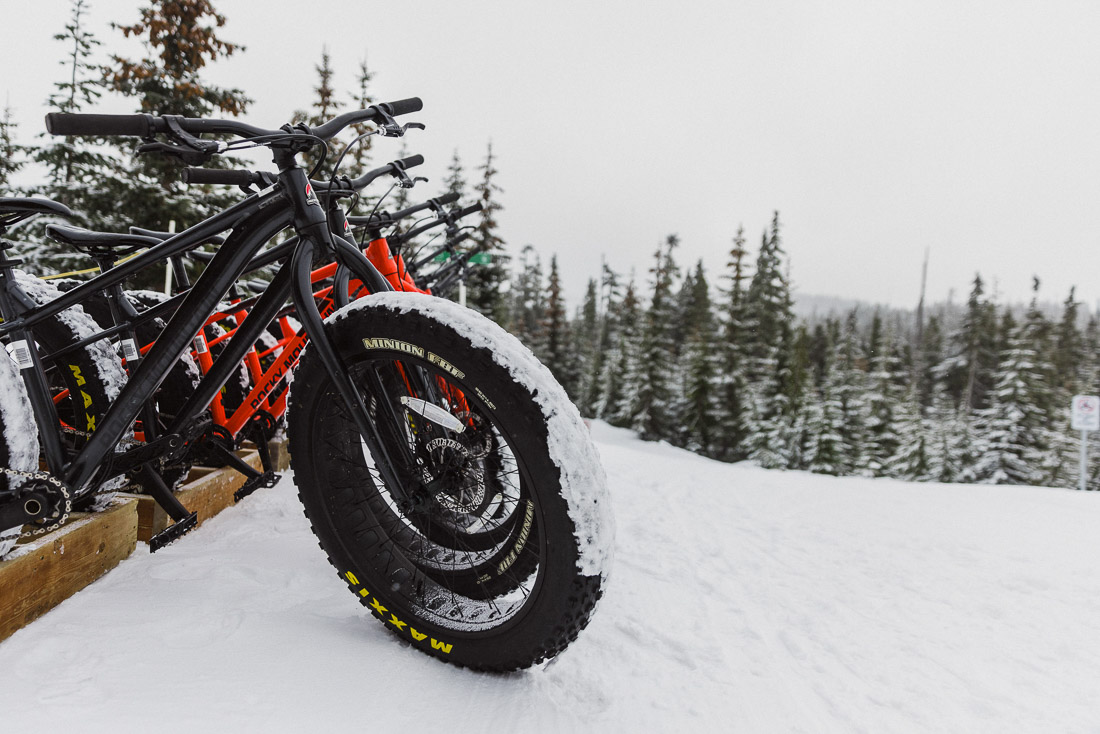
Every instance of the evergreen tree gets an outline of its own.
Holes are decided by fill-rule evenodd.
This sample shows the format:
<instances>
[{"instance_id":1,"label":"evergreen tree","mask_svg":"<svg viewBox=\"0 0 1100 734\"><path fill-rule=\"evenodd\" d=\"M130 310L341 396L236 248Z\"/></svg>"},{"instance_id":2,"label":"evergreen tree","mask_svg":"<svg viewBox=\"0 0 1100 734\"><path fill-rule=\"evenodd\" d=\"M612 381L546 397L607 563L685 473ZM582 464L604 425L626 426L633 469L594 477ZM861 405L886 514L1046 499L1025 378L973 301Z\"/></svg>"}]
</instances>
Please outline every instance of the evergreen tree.
<instances>
[{"instance_id":1,"label":"evergreen tree","mask_svg":"<svg viewBox=\"0 0 1100 734\"><path fill-rule=\"evenodd\" d=\"M684 313L686 319L681 322L681 330L686 333L681 360L683 378L682 397L676 411L681 434L679 444L692 451L714 457L719 429L718 402L718 376L719 364L713 342L715 328L708 287L701 259L690 282L693 292Z\"/></svg>"},{"instance_id":2,"label":"evergreen tree","mask_svg":"<svg viewBox=\"0 0 1100 734\"><path fill-rule=\"evenodd\" d=\"M932 407L939 382L936 367L943 362L944 337L940 317L932 315L923 329L921 347L923 351L923 358L917 366L918 370L916 376L916 399L923 413Z\"/></svg>"},{"instance_id":3,"label":"evergreen tree","mask_svg":"<svg viewBox=\"0 0 1100 734\"><path fill-rule=\"evenodd\" d=\"M340 172L353 178L358 177L370 169L374 136L367 136L356 143L346 156ZM368 68L366 57L359 63L359 73L357 79L358 88L352 96L356 109L365 109L371 106L375 101L370 92L370 83L375 75ZM373 127L365 123L359 123L353 126L356 136L360 136L368 132ZM370 195L365 193L365 198L371 199Z\"/></svg>"},{"instance_id":4,"label":"evergreen tree","mask_svg":"<svg viewBox=\"0 0 1100 734\"><path fill-rule=\"evenodd\" d=\"M455 149L451 162L447 170L447 176L444 180L444 188L440 195L452 194L456 194L461 198L466 196L467 183L464 177L464 170L460 159L458 150Z\"/></svg>"},{"instance_id":5,"label":"evergreen tree","mask_svg":"<svg viewBox=\"0 0 1100 734\"><path fill-rule=\"evenodd\" d=\"M726 292L726 303L722 329L721 367L718 389L720 397L719 424L716 451L718 457L727 461L738 461L747 457L746 441L749 435L749 414L751 410L746 373L749 356L747 349L748 327L746 323L744 282L747 278L743 265L746 254L743 227L739 227L729 254L728 269L729 288Z\"/></svg>"},{"instance_id":6,"label":"evergreen tree","mask_svg":"<svg viewBox=\"0 0 1100 734\"><path fill-rule=\"evenodd\" d=\"M1035 404L1036 380L1035 361L1036 355L1029 343L1028 324L1018 328L1007 309L1002 320L1002 332L1005 338L990 406L977 412L976 429L981 438L973 471L973 479L979 483L1008 484L1037 484L1043 479L1039 468L1043 446L1041 436L1043 419Z\"/></svg>"},{"instance_id":7,"label":"evergreen tree","mask_svg":"<svg viewBox=\"0 0 1100 734\"><path fill-rule=\"evenodd\" d=\"M19 191L13 184L12 177L27 164L28 148L16 142L16 131L19 125L12 120L12 110L10 105L5 105L3 115L0 119L0 195L9 196L19 195Z\"/></svg>"},{"instance_id":8,"label":"evergreen tree","mask_svg":"<svg viewBox=\"0 0 1100 734\"><path fill-rule=\"evenodd\" d=\"M645 316L641 342L641 372L638 388L633 397L632 426L644 440L672 439L675 431L672 412L672 402L674 398L672 329L675 315L672 289L678 271L673 258L673 252L679 243L677 235L670 235L655 253L655 264L651 272L653 276L653 296Z\"/></svg>"},{"instance_id":9,"label":"evergreen tree","mask_svg":"<svg viewBox=\"0 0 1100 734\"><path fill-rule=\"evenodd\" d=\"M895 413L899 405L903 404L901 387L898 383L898 375L904 373L897 352L899 345L895 343L893 333L883 335L880 315L876 312L873 319L865 402L867 407L865 422L865 434L866 448L863 467L866 473L877 477L887 473L887 465L897 452L901 441L898 430ZM919 412L910 422L919 426Z\"/></svg>"},{"instance_id":10,"label":"evergreen tree","mask_svg":"<svg viewBox=\"0 0 1100 734\"><path fill-rule=\"evenodd\" d=\"M105 218L113 219L116 204L105 192L103 182L115 176L119 163L98 151L104 140L98 138L44 136L49 141L35 152L34 160L45 167L46 184L34 192L68 205L77 216L77 223L92 229L101 229ZM46 101L54 112L77 113L96 103L102 94L103 84L101 70L92 60L95 50L101 44L86 27L87 4L82 0L73 0L69 24L54 39L63 43L70 50L60 64L65 68L65 78L54 84L55 90ZM57 271L70 270L87 264L88 257L48 238L44 238L24 255L35 271Z\"/></svg>"},{"instance_id":11,"label":"evergreen tree","mask_svg":"<svg viewBox=\"0 0 1100 734\"><path fill-rule=\"evenodd\" d=\"M784 273L779 226L779 216L777 211L773 217L770 232L764 234L755 269L745 297L745 336L746 372L752 398L752 426L746 441L749 457L768 467L787 467L791 462L794 424L799 386L794 368L794 345L792 304L788 282Z\"/></svg>"},{"instance_id":12,"label":"evergreen tree","mask_svg":"<svg viewBox=\"0 0 1100 734\"><path fill-rule=\"evenodd\" d=\"M830 387L840 406L842 422L840 428L844 453L841 475L853 473L866 465L866 445L865 426L867 410L864 390L865 376L859 365L865 360L858 342L857 313L854 309L849 314L844 326L841 338L837 345L836 361L831 372L833 382Z\"/></svg>"},{"instance_id":13,"label":"evergreen tree","mask_svg":"<svg viewBox=\"0 0 1100 734\"><path fill-rule=\"evenodd\" d=\"M510 324L511 331L527 346L538 355L546 352L544 327L545 321L545 303L542 285L543 278L540 259L534 247L528 243L521 251L518 270L510 293L512 301L510 308L513 318Z\"/></svg>"},{"instance_id":14,"label":"evergreen tree","mask_svg":"<svg viewBox=\"0 0 1100 734\"><path fill-rule=\"evenodd\" d=\"M601 336L598 289L596 279L589 279L579 317L572 330L574 337L573 351L577 359L579 374L577 389L577 405L583 415L593 416L593 401L598 389L598 379L602 362L600 351Z\"/></svg>"},{"instance_id":15,"label":"evergreen tree","mask_svg":"<svg viewBox=\"0 0 1100 734\"><path fill-rule=\"evenodd\" d=\"M590 394L587 401L590 406L594 417L605 418L615 399L610 393L615 376L614 371L620 355L619 345L621 304L617 274L604 263L601 268L602 275L600 284L601 302L600 335L596 354L590 369L594 376Z\"/></svg>"},{"instance_id":16,"label":"evergreen tree","mask_svg":"<svg viewBox=\"0 0 1100 734\"><path fill-rule=\"evenodd\" d=\"M636 403L635 398L640 388L642 376L641 333L641 311L632 278L619 308L619 333L615 352L608 361L610 366L606 383L607 420L615 426L628 427L634 423Z\"/></svg>"},{"instance_id":17,"label":"evergreen tree","mask_svg":"<svg viewBox=\"0 0 1100 734\"><path fill-rule=\"evenodd\" d=\"M988 405L987 395L993 384L997 358L997 332L995 307L984 299L984 285L979 275L975 275L962 323L951 337L951 352L937 368L937 373L942 376L946 389L956 405L971 410L980 410Z\"/></svg>"},{"instance_id":18,"label":"evergreen tree","mask_svg":"<svg viewBox=\"0 0 1100 734\"><path fill-rule=\"evenodd\" d=\"M140 10L140 20L132 25L116 27L127 37L141 38L144 48L141 58L133 60L112 56L112 66L103 70L109 87L135 100L139 112L157 115L177 114L189 117L236 116L244 112L249 100L239 89L225 89L209 85L199 75L207 64L242 50L240 46L220 40L215 31L225 24L225 18L216 12L210 0L151 0L149 5ZM116 203L112 220L103 222L108 228L118 231L137 221L150 228L167 229L173 219L181 229L224 208L240 197L211 187L183 186L180 181L181 161L161 155L136 156L136 143L124 142L123 152L132 156L127 170L111 183ZM207 165L225 167L227 163L214 157Z\"/></svg>"},{"instance_id":19,"label":"evergreen tree","mask_svg":"<svg viewBox=\"0 0 1100 734\"><path fill-rule=\"evenodd\" d=\"M1052 375L1054 379L1053 384L1060 400L1075 393L1085 377L1085 356L1083 339L1077 325L1079 316L1079 304L1075 298L1075 288L1071 288L1068 296L1063 305L1063 312L1055 333L1055 344L1053 354Z\"/></svg>"},{"instance_id":20,"label":"evergreen tree","mask_svg":"<svg viewBox=\"0 0 1100 734\"><path fill-rule=\"evenodd\" d=\"M922 416L923 410L914 391L895 406L894 419L897 426L897 443L895 451L884 463L882 474L907 481L929 481L935 478L933 474L934 450L932 444L935 434L930 428L930 421Z\"/></svg>"},{"instance_id":21,"label":"evergreen tree","mask_svg":"<svg viewBox=\"0 0 1100 734\"><path fill-rule=\"evenodd\" d=\"M551 264L546 302L546 311L544 319L545 351L539 356L541 360L550 370L572 399L576 401L577 385L577 367L572 349L572 341L568 322L566 316L564 299L562 295L556 255L551 258Z\"/></svg>"},{"instance_id":22,"label":"evergreen tree","mask_svg":"<svg viewBox=\"0 0 1100 734\"><path fill-rule=\"evenodd\" d=\"M333 83L334 70L332 69L327 46L322 46L321 64L314 67L318 77L318 85L313 88L315 95L309 114L300 111L295 113L295 119L302 120L311 127L319 126L336 116L343 107L343 103L337 99ZM315 172L313 177L317 178L329 171L339 155L341 149L335 141L329 141L330 147L322 169L317 169L324 148L315 147L300 155L299 159L303 168L308 172Z\"/></svg>"},{"instance_id":23,"label":"evergreen tree","mask_svg":"<svg viewBox=\"0 0 1100 734\"><path fill-rule=\"evenodd\" d=\"M843 408L835 393L836 385L832 370L827 366L824 372L824 382L815 399L807 401L805 412L805 423L806 445L802 459L802 464L808 471L833 475L841 475L849 471L842 432ZM828 365L833 361L829 358Z\"/></svg>"},{"instance_id":24,"label":"evergreen tree","mask_svg":"<svg viewBox=\"0 0 1100 734\"><path fill-rule=\"evenodd\" d=\"M764 234L753 274L744 301L745 342L749 360L748 377L757 382L774 370L772 350L779 341L780 330L791 327L793 316L789 285L784 274L783 255L779 231L779 216L777 211L773 218L770 231Z\"/></svg>"},{"instance_id":25,"label":"evergreen tree","mask_svg":"<svg viewBox=\"0 0 1100 734\"><path fill-rule=\"evenodd\" d=\"M488 146L485 163L479 169L483 175L475 190L482 207L476 229L471 239L477 249L489 254L491 261L472 270L468 279L469 287L468 301L471 307L500 324L508 325L507 301L504 286L507 281L507 259L504 242L498 234L497 214L503 209L496 199L501 190L494 180L498 172L494 165L491 141Z\"/></svg>"}]
</instances>

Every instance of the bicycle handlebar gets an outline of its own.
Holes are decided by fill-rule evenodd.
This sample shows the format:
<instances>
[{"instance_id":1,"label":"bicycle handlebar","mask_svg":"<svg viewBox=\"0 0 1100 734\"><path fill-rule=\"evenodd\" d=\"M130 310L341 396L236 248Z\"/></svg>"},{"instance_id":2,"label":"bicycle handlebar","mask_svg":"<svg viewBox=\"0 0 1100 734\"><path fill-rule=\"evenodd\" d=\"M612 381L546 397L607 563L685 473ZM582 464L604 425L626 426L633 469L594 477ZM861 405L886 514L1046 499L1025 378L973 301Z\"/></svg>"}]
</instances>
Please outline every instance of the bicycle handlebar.
<instances>
[{"instance_id":1,"label":"bicycle handlebar","mask_svg":"<svg viewBox=\"0 0 1100 734\"><path fill-rule=\"evenodd\" d=\"M390 238L391 243L397 243L399 244L412 239L426 231L445 223L452 224L462 218L479 211L483 208L481 203L474 203L474 204L440 218L434 220L403 233L394 236Z\"/></svg>"},{"instance_id":2,"label":"bicycle handlebar","mask_svg":"<svg viewBox=\"0 0 1100 734\"><path fill-rule=\"evenodd\" d=\"M384 211L368 215L350 216L346 218L352 226L380 227L387 227L404 218L420 212L429 208L444 207L457 201L461 197L456 193L450 193L392 213Z\"/></svg>"},{"instance_id":3,"label":"bicycle handlebar","mask_svg":"<svg viewBox=\"0 0 1100 734\"><path fill-rule=\"evenodd\" d=\"M178 124L179 128L192 134L215 133L226 133L248 138L285 135L287 131L263 129L237 121L178 117L174 116L160 117L146 114L113 115L109 114L61 113L47 113L45 122L47 131L53 135L96 136L134 136L148 138L157 133L169 133L171 123ZM392 117L419 111L423 105L419 98L410 98L389 103L385 103L346 113L312 129L311 134L323 139L331 138L350 125L363 122L385 120L386 116Z\"/></svg>"},{"instance_id":4,"label":"bicycle handlebar","mask_svg":"<svg viewBox=\"0 0 1100 734\"><path fill-rule=\"evenodd\" d=\"M253 184L265 187L273 183L274 175L263 172L243 170L199 168L191 167L182 170L181 177L183 182L189 184L205 184L247 186ZM424 157L418 154L391 163L368 172L361 177L347 182L353 190L361 189L380 176L421 165L424 161ZM333 189L342 190L346 186L339 180L333 182L321 180L311 180L311 184L316 191L323 193Z\"/></svg>"}]
</instances>

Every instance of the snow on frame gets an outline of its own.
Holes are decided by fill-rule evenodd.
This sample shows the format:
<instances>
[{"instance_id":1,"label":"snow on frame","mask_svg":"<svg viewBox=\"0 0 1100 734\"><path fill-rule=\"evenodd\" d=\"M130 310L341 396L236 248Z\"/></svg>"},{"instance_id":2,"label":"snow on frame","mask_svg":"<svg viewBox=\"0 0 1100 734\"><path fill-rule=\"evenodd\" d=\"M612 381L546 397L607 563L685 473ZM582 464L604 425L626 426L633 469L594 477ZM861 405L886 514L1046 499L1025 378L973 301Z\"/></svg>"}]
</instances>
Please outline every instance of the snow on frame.
<instances>
[{"instance_id":1,"label":"snow on frame","mask_svg":"<svg viewBox=\"0 0 1100 734\"><path fill-rule=\"evenodd\" d=\"M416 293L389 292L371 295L351 303L330 316L329 320L340 320L361 309L379 306L402 313L414 312L451 326L474 346L487 349L496 363L508 370L517 382L529 387L546 420L549 438L549 455L560 472L562 492L574 525L579 552L578 567L583 575L608 577L613 553L614 528L606 477L600 458L578 411L551 373L517 338L477 312L441 298Z\"/></svg>"}]
</instances>

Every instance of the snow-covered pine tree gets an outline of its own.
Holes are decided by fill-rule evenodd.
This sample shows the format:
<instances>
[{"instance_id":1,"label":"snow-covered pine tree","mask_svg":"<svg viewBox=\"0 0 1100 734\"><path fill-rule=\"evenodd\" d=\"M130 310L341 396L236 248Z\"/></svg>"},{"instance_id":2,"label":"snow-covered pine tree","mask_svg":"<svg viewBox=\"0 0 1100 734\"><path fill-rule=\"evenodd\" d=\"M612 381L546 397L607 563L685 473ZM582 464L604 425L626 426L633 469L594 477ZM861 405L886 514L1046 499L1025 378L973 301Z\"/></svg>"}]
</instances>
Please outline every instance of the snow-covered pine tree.
<instances>
[{"instance_id":1,"label":"snow-covered pine tree","mask_svg":"<svg viewBox=\"0 0 1100 734\"><path fill-rule=\"evenodd\" d=\"M744 342L748 358L747 375L750 381L758 382L774 371L773 352L784 324L789 330L793 321L792 304L789 286L784 273L783 256L779 231L779 215L777 211L773 217L770 232L765 232L752 277L744 299Z\"/></svg>"},{"instance_id":2,"label":"snow-covered pine tree","mask_svg":"<svg viewBox=\"0 0 1100 734\"><path fill-rule=\"evenodd\" d=\"M1086 358L1086 341L1078 326L1080 304L1075 300L1075 288L1071 288L1063 307L1062 316L1053 333L1053 347L1051 361L1051 403L1049 410L1050 452L1052 465L1055 455L1062 459L1056 471L1052 472L1049 481L1057 486L1079 486L1079 467L1080 435L1071 428L1068 409L1074 394L1096 394L1086 392L1090 387L1090 379L1094 374L1097 355L1094 351L1091 358Z\"/></svg>"},{"instance_id":3,"label":"snow-covered pine tree","mask_svg":"<svg viewBox=\"0 0 1100 734\"><path fill-rule=\"evenodd\" d=\"M1061 318L1054 332L1054 348L1052 360L1053 378L1053 385L1058 394L1058 399L1074 394L1084 382L1086 366L1083 338L1078 325L1080 303L1075 298L1076 287L1072 287L1064 303Z\"/></svg>"},{"instance_id":4,"label":"snow-covered pine tree","mask_svg":"<svg viewBox=\"0 0 1100 734\"><path fill-rule=\"evenodd\" d=\"M491 261L472 269L468 278L468 302L471 307L502 325L508 325L507 296L506 292L508 256L505 251L505 244L499 235L497 217L502 207L496 199L502 189L495 181L498 172L495 166L491 141L487 148L485 163L479 169L483 175L474 189L482 206L479 220L471 240L474 246L489 254Z\"/></svg>"},{"instance_id":5,"label":"snow-covered pine tree","mask_svg":"<svg viewBox=\"0 0 1100 734\"><path fill-rule=\"evenodd\" d=\"M609 422L619 427L628 427L633 424L635 416L633 411L636 405L635 397L640 387L642 366L641 345L642 340L641 309L632 277L618 309L619 329L615 352L609 360L605 384L606 417Z\"/></svg>"},{"instance_id":6,"label":"snow-covered pine tree","mask_svg":"<svg viewBox=\"0 0 1100 734\"><path fill-rule=\"evenodd\" d=\"M175 114L191 117L236 116L244 112L250 101L241 90L212 86L199 75L207 64L240 51L242 47L219 39L216 29L225 25L225 17L216 12L210 0L151 0L140 12L140 19L131 26L114 26L127 37L140 38L145 52L135 60L112 56L112 65L104 69L108 87L134 99L139 112L156 115ZM112 220L103 224L113 231L122 231L135 222L154 229L167 229L171 220L181 229L237 201L238 193L224 191L224 187L184 186L180 180L180 170L185 164L175 159L156 155L135 156L138 142L119 137L123 156L130 156L125 174L104 183L115 202ZM226 167L232 163L214 158L205 165L209 167Z\"/></svg>"},{"instance_id":7,"label":"snow-covered pine tree","mask_svg":"<svg viewBox=\"0 0 1100 734\"><path fill-rule=\"evenodd\" d=\"M975 463L972 473L974 482L994 484L1039 484L1043 478L1041 467L1042 453L1045 448L1042 435L1044 419L1035 402L1038 376L1035 367L1036 355L1031 346L1026 320L1022 326L1017 326L1009 310L1005 309L1002 321L1003 348L990 397L990 406L976 411L975 430L978 438Z\"/></svg>"},{"instance_id":8,"label":"snow-covered pine tree","mask_svg":"<svg viewBox=\"0 0 1100 734\"><path fill-rule=\"evenodd\" d=\"M806 401L803 411L805 424L805 449L802 459L802 466L812 472L834 475L848 474L849 469L842 432L844 411L836 393L837 385L837 373L832 368L836 358L831 355L826 360L821 389L813 391Z\"/></svg>"},{"instance_id":9,"label":"snow-covered pine tree","mask_svg":"<svg viewBox=\"0 0 1100 734\"><path fill-rule=\"evenodd\" d=\"M865 387L866 377L861 367L866 361L859 344L857 310L849 313L842 330L840 340L836 343L835 361L830 373L832 377L832 392L840 406L841 416L840 434L844 451L841 474L855 473L866 465L866 429L865 424L867 412Z\"/></svg>"},{"instance_id":10,"label":"snow-covered pine tree","mask_svg":"<svg viewBox=\"0 0 1100 734\"><path fill-rule=\"evenodd\" d=\"M931 315L924 327L920 346L922 352L922 357L915 366L917 368L915 389L917 402L925 412L932 407L934 400L934 393L937 388L937 374L936 367L944 361L944 342L942 320L938 315Z\"/></svg>"},{"instance_id":11,"label":"snow-covered pine tree","mask_svg":"<svg viewBox=\"0 0 1100 734\"><path fill-rule=\"evenodd\" d=\"M529 348L538 355L544 353L546 348L544 328L545 316L545 296L543 290L543 277L540 257L534 247L529 244L523 247L510 293L511 300L510 309L512 316L509 329Z\"/></svg>"},{"instance_id":12,"label":"snow-covered pine tree","mask_svg":"<svg viewBox=\"0 0 1100 734\"><path fill-rule=\"evenodd\" d=\"M632 426L644 440L673 440L676 430L672 409L675 398L675 390L672 331L675 327L675 306L673 298L673 283L679 272L672 255L679 242L677 235L671 235L657 248L653 270L653 292L649 308L645 314L641 343L640 379L637 390L632 397Z\"/></svg>"},{"instance_id":13,"label":"snow-covered pine tree","mask_svg":"<svg viewBox=\"0 0 1100 734\"><path fill-rule=\"evenodd\" d=\"M0 195L7 196L19 195L19 191L13 184L12 177L28 163L29 148L18 143L16 139L16 133L18 125L12 118L12 109L7 103L0 118Z\"/></svg>"},{"instance_id":14,"label":"snow-covered pine tree","mask_svg":"<svg viewBox=\"0 0 1100 734\"><path fill-rule=\"evenodd\" d=\"M616 397L610 394L615 377L614 370L619 358L619 328L621 312L621 296L619 292L618 275L603 262L599 279L599 303L601 303L601 317L599 317L599 341L592 367L593 374L592 393L588 399L588 405L592 405L592 416L598 418L607 418L609 408L614 405Z\"/></svg>"},{"instance_id":15,"label":"snow-covered pine tree","mask_svg":"<svg viewBox=\"0 0 1100 734\"><path fill-rule=\"evenodd\" d=\"M370 135L360 140L346 155L339 172L353 178L361 175L370 169L374 136ZM359 63L359 73L356 80L358 86L352 96L353 104L356 109L365 109L375 102L370 92L370 83L374 76L368 67L366 57ZM361 123L353 126L356 136L362 135L371 129L371 125ZM369 192L364 192L365 199L371 199Z\"/></svg>"},{"instance_id":16,"label":"snow-covered pine tree","mask_svg":"<svg viewBox=\"0 0 1100 734\"><path fill-rule=\"evenodd\" d=\"M937 373L942 376L943 383L955 405L974 410L984 408L988 404L987 395L993 384L997 360L997 329L995 306L984 298L984 285L980 276L976 274L962 321L950 338L950 345L947 356L937 367Z\"/></svg>"},{"instance_id":17,"label":"snow-covered pine tree","mask_svg":"<svg viewBox=\"0 0 1100 734\"><path fill-rule=\"evenodd\" d=\"M452 160L447 169L447 175L443 182L444 187L439 195L456 194L461 198L466 196L467 183L464 177L464 171L459 154L458 149L454 149Z\"/></svg>"},{"instance_id":18,"label":"snow-covered pine tree","mask_svg":"<svg viewBox=\"0 0 1100 734\"><path fill-rule=\"evenodd\" d=\"M794 347L792 302L783 264L778 211L773 216L770 231L765 233L744 303L745 315L746 374L753 402L752 415L753 424L746 442L749 457L768 467L788 467L792 459L793 420L799 386L795 380L793 356Z\"/></svg>"},{"instance_id":19,"label":"snow-covered pine tree","mask_svg":"<svg viewBox=\"0 0 1100 734\"><path fill-rule=\"evenodd\" d=\"M1089 317L1082 336L1082 351L1085 356L1079 389L1081 394L1100 395L1100 333L1100 319L1094 314ZM1086 483L1086 490L1100 490L1100 430L1087 433L1088 448L1087 446L1088 459ZM1077 435L1077 450L1080 450L1079 435ZM1079 483L1079 477L1074 473L1074 481Z\"/></svg>"},{"instance_id":20,"label":"snow-covered pine tree","mask_svg":"<svg viewBox=\"0 0 1100 734\"><path fill-rule=\"evenodd\" d=\"M714 343L715 324L702 260L697 263L691 282L693 293L684 312L685 320L681 322L682 330L686 333L680 361L683 377L681 396L676 412L681 430L680 444L691 451L714 457L719 426L718 403L718 381L719 359Z\"/></svg>"},{"instance_id":21,"label":"snow-covered pine tree","mask_svg":"<svg viewBox=\"0 0 1100 734\"><path fill-rule=\"evenodd\" d=\"M599 353L600 341L601 336L598 287L595 279L590 278L578 317L572 326L573 342L572 350L575 356L578 372L575 401L582 415L593 416L592 401L597 386L599 371L597 362L602 363L602 357Z\"/></svg>"},{"instance_id":22,"label":"snow-covered pine tree","mask_svg":"<svg viewBox=\"0 0 1100 734\"><path fill-rule=\"evenodd\" d=\"M929 425L932 438L929 444L929 472L931 480L945 483L973 481L973 467L975 463L975 449L969 411L962 408L957 409L952 405L950 396L945 393L937 393L929 413Z\"/></svg>"},{"instance_id":23,"label":"snow-covered pine tree","mask_svg":"<svg viewBox=\"0 0 1100 734\"><path fill-rule=\"evenodd\" d=\"M894 407L893 419L897 429L898 442L894 452L885 462L881 474L907 481L929 481L937 479L933 469L936 452L932 445L936 434L930 430L930 421L923 417L923 408L914 389Z\"/></svg>"},{"instance_id":24,"label":"snow-covered pine tree","mask_svg":"<svg viewBox=\"0 0 1100 734\"><path fill-rule=\"evenodd\" d=\"M877 309L873 316L868 356L868 371L866 375L864 402L866 406L863 461L862 472L871 476L884 476L887 465L897 452L900 441L895 412L902 402L904 393L897 380L901 362L898 352L899 347L892 331L884 334L881 317Z\"/></svg>"},{"instance_id":25,"label":"snow-covered pine tree","mask_svg":"<svg viewBox=\"0 0 1100 734\"><path fill-rule=\"evenodd\" d=\"M313 68L317 74L318 84L313 89L315 96L308 112L296 112L294 117L310 126L319 126L338 114L344 105L337 97L333 82L334 72L327 46L322 46L321 62ZM315 171L324 151L319 147L314 147L299 156L300 164L308 171ZM338 144L331 142L322 169L313 175L319 177L330 170L339 153Z\"/></svg>"},{"instance_id":26,"label":"snow-covered pine tree","mask_svg":"<svg viewBox=\"0 0 1100 734\"><path fill-rule=\"evenodd\" d=\"M746 254L743 227L739 227L729 254L726 297L719 354L722 360L719 381L719 425L715 451L717 457L727 461L738 461L747 457L746 441L749 434L748 417L750 410L746 373L749 356L747 345L748 335L745 310L745 282L747 278L744 261Z\"/></svg>"},{"instance_id":27,"label":"snow-covered pine tree","mask_svg":"<svg viewBox=\"0 0 1100 734\"><path fill-rule=\"evenodd\" d=\"M66 204L78 216L76 223L92 229L101 229L104 223L103 211L113 219L115 204L106 194L103 183L116 175L119 164L101 152L102 139L69 136L57 137L43 135L47 142L34 155L35 161L45 167L46 184L33 192ZM54 112L77 113L94 104L102 95L103 84L101 68L92 61L96 48L101 44L87 28L86 17L89 7L85 0L73 0L71 9L70 20L54 39L63 43L68 55L60 62L65 70L64 79L54 84L55 91L48 97L47 104ZM88 264L87 257L43 236L33 247L21 253L35 272L71 270Z\"/></svg>"},{"instance_id":28,"label":"snow-covered pine tree","mask_svg":"<svg viewBox=\"0 0 1100 734\"><path fill-rule=\"evenodd\" d=\"M1033 295L1026 314L1021 339L1033 352L1031 373L1032 377L1030 400L1035 422L1034 466L1042 473L1039 482L1053 486L1072 486L1072 479L1077 473L1077 462L1073 449L1078 445L1070 432L1068 419L1055 421L1055 415L1066 415L1075 384L1074 371L1071 366L1064 381L1056 372L1058 335L1038 305L1039 279L1033 278Z\"/></svg>"},{"instance_id":29,"label":"snow-covered pine tree","mask_svg":"<svg viewBox=\"0 0 1100 734\"><path fill-rule=\"evenodd\" d=\"M576 400L578 373L576 358L572 348L573 344L564 304L556 255L551 257L551 266L548 281L544 322L545 346L543 353L537 355L564 388L571 399Z\"/></svg>"}]
</instances>

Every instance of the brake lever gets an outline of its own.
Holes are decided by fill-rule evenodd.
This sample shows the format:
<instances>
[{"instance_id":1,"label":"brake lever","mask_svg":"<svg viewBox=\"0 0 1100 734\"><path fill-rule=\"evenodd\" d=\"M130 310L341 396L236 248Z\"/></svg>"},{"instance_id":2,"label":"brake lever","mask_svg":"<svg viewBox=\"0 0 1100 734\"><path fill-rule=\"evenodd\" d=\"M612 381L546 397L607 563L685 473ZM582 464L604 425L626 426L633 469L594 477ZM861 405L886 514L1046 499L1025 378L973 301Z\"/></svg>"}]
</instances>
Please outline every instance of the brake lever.
<instances>
[{"instance_id":1,"label":"brake lever","mask_svg":"<svg viewBox=\"0 0 1100 734\"><path fill-rule=\"evenodd\" d=\"M426 129L424 124L415 122L410 122L403 125L398 124L393 118L387 115L377 129L378 134L384 137L402 137L409 128L422 130Z\"/></svg>"},{"instance_id":2,"label":"brake lever","mask_svg":"<svg viewBox=\"0 0 1100 734\"><path fill-rule=\"evenodd\" d=\"M165 115L162 119L166 122L168 129L167 134L175 142L167 143L148 138L137 150L137 154L150 153L157 153L177 157L189 166L201 166L216 154L221 152L227 147L224 142L203 140L190 134L181 127L179 123L184 117L176 115Z\"/></svg>"},{"instance_id":3,"label":"brake lever","mask_svg":"<svg viewBox=\"0 0 1100 734\"><path fill-rule=\"evenodd\" d=\"M145 142L137 148L137 154L154 153L176 157L188 165L193 166L200 166L209 161L213 154L159 141Z\"/></svg>"}]
</instances>

